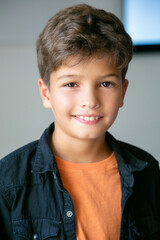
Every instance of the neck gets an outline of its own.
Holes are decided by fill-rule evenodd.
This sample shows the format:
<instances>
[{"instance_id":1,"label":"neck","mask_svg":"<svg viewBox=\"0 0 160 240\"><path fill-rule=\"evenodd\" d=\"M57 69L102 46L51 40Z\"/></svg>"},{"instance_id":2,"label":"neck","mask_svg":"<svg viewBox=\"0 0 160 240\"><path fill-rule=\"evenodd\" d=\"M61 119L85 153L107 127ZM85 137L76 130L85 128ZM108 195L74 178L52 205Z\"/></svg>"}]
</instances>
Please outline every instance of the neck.
<instances>
[{"instance_id":1,"label":"neck","mask_svg":"<svg viewBox=\"0 0 160 240\"><path fill-rule=\"evenodd\" d=\"M105 141L105 135L97 139L79 139L71 138L73 137L67 135L63 135L63 139L55 130L52 135L51 142L51 147L54 154L59 157L65 160L78 163L97 162L105 159L111 155L112 151L109 147Z\"/></svg>"}]
</instances>

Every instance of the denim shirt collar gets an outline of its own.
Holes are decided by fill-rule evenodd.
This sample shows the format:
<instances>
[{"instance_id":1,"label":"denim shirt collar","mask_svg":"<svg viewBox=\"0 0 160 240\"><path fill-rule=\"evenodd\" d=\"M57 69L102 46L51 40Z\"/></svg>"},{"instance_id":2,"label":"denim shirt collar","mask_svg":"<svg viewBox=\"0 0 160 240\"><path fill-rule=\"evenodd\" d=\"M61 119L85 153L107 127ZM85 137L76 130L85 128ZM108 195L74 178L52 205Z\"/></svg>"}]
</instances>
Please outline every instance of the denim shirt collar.
<instances>
[{"instance_id":1,"label":"denim shirt collar","mask_svg":"<svg viewBox=\"0 0 160 240\"><path fill-rule=\"evenodd\" d=\"M119 141L118 141L109 133L107 131L106 136L106 140L107 142L111 147L114 152L118 165L118 167L120 175L124 180L124 181L128 186L128 187L132 188L134 184L134 178L133 173L135 172L142 171L148 164L149 163L144 160L146 159L141 159L132 153L123 145L126 144Z\"/></svg>"},{"instance_id":2,"label":"denim shirt collar","mask_svg":"<svg viewBox=\"0 0 160 240\"><path fill-rule=\"evenodd\" d=\"M106 135L106 140L107 142L111 147L115 154L116 159L118 164L118 168L121 176L129 187L133 187L134 182L134 178L132 173L137 171L141 171L147 166L147 162L144 161L144 159L141 159L132 154L128 149L123 149L125 148L121 146L120 142L115 139L111 134L107 132ZM58 170L55 158L50 147L50 139L51 135L54 130L54 123L52 123L44 132L39 141L36 154L35 161L32 171L32 172L37 173L44 173L48 171L57 172Z\"/></svg>"},{"instance_id":3,"label":"denim shirt collar","mask_svg":"<svg viewBox=\"0 0 160 240\"><path fill-rule=\"evenodd\" d=\"M56 167L56 161L54 156L50 147L50 139L51 135L54 130L54 123L52 123L44 132L41 137L39 141L36 154L35 161L32 171L32 172L37 173L44 173L48 171L54 171Z\"/></svg>"}]
</instances>

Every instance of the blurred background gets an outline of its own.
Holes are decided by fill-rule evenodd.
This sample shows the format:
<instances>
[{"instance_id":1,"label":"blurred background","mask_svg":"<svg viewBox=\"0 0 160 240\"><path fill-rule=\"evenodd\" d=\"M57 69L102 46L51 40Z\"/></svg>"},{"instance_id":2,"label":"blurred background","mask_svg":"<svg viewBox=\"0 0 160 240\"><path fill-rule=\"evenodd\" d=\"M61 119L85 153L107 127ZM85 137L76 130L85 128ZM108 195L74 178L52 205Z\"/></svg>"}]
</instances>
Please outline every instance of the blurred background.
<instances>
[{"instance_id":1,"label":"blurred background","mask_svg":"<svg viewBox=\"0 0 160 240\"><path fill-rule=\"evenodd\" d=\"M36 59L35 43L38 36L41 31L50 17L62 8L84 2L98 8L102 8L115 14L123 21L124 0L84 0L86 1L75 0L0 0L0 158L19 147L39 138L46 127L54 120L51 111L43 108L40 97L38 87L38 80L39 76ZM120 111L117 119L109 131L117 138L142 148L149 152L160 161L160 109L159 105L160 101L160 51L144 51L135 53L127 74L130 84L126 95L124 107ZM158 31L160 31L159 24L155 23ZM136 8L132 14L136 16ZM143 8L145 12L145 4Z\"/></svg>"}]
</instances>

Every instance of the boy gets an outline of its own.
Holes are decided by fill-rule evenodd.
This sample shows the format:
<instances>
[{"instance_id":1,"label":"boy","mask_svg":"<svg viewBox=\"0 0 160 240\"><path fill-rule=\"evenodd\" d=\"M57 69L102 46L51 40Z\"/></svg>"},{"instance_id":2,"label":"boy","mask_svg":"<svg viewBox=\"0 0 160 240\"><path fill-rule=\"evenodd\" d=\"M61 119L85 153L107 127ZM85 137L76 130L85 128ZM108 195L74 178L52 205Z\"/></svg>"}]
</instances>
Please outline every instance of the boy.
<instances>
[{"instance_id":1,"label":"boy","mask_svg":"<svg viewBox=\"0 0 160 240\"><path fill-rule=\"evenodd\" d=\"M15 239L76 239L103 240L110 239L114 240L151 239L160 239L160 173L157 161L150 155L142 150L125 143L116 140L107 131L114 121L118 113L119 108L123 106L124 97L127 89L128 81L125 77L129 63L132 57L132 42L119 19L110 13L83 4L64 9L51 18L37 40L37 48L38 64L41 77L39 81L39 87L44 107L52 109L54 116L54 123L45 131L40 139L21 148L0 161L0 239L8 240Z\"/></svg>"}]
</instances>

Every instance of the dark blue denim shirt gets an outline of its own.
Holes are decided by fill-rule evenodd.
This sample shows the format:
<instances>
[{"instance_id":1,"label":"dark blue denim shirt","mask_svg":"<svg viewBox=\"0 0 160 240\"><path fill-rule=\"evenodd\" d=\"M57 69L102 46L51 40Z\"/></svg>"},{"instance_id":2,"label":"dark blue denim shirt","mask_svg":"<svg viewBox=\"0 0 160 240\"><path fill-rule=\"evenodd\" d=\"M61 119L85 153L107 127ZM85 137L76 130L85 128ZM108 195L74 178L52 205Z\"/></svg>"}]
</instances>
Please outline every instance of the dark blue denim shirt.
<instances>
[{"instance_id":1,"label":"dark blue denim shirt","mask_svg":"<svg viewBox=\"0 0 160 240\"><path fill-rule=\"evenodd\" d=\"M0 161L0 240L14 240L45 239L76 240L75 214L73 203L69 193L63 187L55 159L50 147L50 137L55 128L53 123L44 133L40 139L25 146L8 155ZM157 162L152 156L140 149L116 140L108 133L106 133L106 140L114 152L117 160L121 181L122 196L121 205L122 210L121 225L120 240L147 239L156 240L160 240L160 170Z\"/></svg>"}]
</instances>

